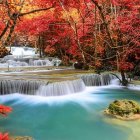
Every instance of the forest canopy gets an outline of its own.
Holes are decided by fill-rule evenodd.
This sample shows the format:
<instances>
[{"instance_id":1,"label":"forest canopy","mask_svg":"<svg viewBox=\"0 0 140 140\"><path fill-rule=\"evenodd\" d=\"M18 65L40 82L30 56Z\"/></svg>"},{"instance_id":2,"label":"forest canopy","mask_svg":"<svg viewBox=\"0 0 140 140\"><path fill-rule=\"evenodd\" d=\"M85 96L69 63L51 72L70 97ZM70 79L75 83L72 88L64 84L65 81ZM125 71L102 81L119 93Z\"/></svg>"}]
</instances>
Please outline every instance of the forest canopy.
<instances>
[{"instance_id":1,"label":"forest canopy","mask_svg":"<svg viewBox=\"0 0 140 140\"><path fill-rule=\"evenodd\" d=\"M140 60L140 0L28 0L30 1L22 0L0 0L0 12L2 13L0 16L0 45L2 48L7 46L14 45L27 45L41 49L41 55L56 56L63 60L63 65L68 65L77 61L83 65L83 68L94 68L98 70L115 70L128 72L138 68L139 70Z\"/></svg>"}]
</instances>

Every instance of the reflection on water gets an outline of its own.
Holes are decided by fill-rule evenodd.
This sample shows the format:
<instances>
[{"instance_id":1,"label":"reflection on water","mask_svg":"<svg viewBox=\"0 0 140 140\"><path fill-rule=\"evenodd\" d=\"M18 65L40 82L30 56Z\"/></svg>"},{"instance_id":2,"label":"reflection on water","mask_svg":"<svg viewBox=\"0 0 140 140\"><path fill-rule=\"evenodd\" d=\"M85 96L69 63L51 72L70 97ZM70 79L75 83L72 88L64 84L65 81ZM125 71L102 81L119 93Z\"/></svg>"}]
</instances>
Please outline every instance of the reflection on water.
<instances>
[{"instance_id":1,"label":"reflection on water","mask_svg":"<svg viewBox=\"0 0 140 140\"><path fill-rule=\"evenodd\" d=\"M6 118L0 120L0 131L8 131L12 135L27 135L31 136L37 140L113 140L140 140L140 130L139 128L140 124L140 120L134 121L123 121L112 118L108 118L107 116L103 115L102 111L107 107L110 102L116 99L134 99L140 103L140 91L131 90L125 89L113 88L115 89L105 88L88 88L87 91L80 94L71 95L59 97L44 97L26 96L17 94L5 96L0 96L0 102L13 107L13 112Z\"/></svg>"}]
</instances>

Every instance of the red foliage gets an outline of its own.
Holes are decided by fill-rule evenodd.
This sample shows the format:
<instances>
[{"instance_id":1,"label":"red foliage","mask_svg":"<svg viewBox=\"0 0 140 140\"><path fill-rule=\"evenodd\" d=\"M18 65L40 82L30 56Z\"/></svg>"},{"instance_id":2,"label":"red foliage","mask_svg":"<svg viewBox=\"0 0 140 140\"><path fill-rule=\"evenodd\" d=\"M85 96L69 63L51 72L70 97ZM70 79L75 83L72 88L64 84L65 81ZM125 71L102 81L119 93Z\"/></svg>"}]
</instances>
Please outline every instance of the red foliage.
<instances>
[{"instance_id":1,"label":"red foliage","mask_svg":"<svg viewBox=\"0 0 140 140\"><path fill-rule=\"evenodd\" d=\"M96 68L100 68L102 65L101 61L98 60L98 62L97 60L95 64Z\"/></svg>"},{"instance_id":2,"label":"red foliage","mask_svg":"<svg viewBox=\"0 0 140 140\"><path fill-rule=\"evenodd\" d=\"M6 115L12 111L12 108L7 106L1 105L0 106L0 114L4 116L8 116Z\"/></svg>"},{"instance_id":3,"label":"red foliage","mask_svg":"<svg viewBox=\"0 0 140 140\"><path fill-rule=\"evenodd\" d=\"M51 47L52 46L47 46L45 49L45 53L49 56L53 56L51 57L55 56L56 52L55 48Z\"/></svg>"},{"instance_id":4,"label":"red foliage","mask_svg":"<svg viewBox=\"0 0 140 140\"><path fill-rule=\"evenodd\" d=\"M56 55L65 61L74 59L84 61L89 64L92 62L93 66L97 67L101 67L104 62L112 61L112 65L116 67L118 63L121 70L127 71L132 70L135 64L133 61L139 61L140 57L139 51L140 41L139 42L140 34L140 20L139 16L140 6L140 1L138 0L88 0L33 0L29 5L37 6L37 9L42 8L49 7L53 5L55 7L45 13L39 13L38 16L36 15L31 16L32 18L21 17L18 21L16 26L15 31L19 33L24 34L27 36L35 36L36 40L40 36L42 36L45 50L46 54L52 56ZM5 24L0 22L0 29L3 29ZM106 22L109 32L107 34L107 29L104 27ZM119 59L117 64L115 57L117 54ZM95 6L95 2L98 4L101 9L98 9L98 6ZM100 11L103 12L101 15ZM103 14L104 18L101 16ZM1 17L2 20L4 17Z\"/></svg>"},{"instance_id":5,"label":"red foliage","mask_svg":"<svg viewBox=\"0 0 140 140\"><path fill-rule=\"evenodd\" d=\"M7 114L11 112L12 110L12 108L7 106L1 105L0 106L0 115L7 116ZM0 133L0 140L10 140L9 135L8 133Z\"/></svg>"},{"instance_id":6,"label":"red foliage","mask_svg":"<svg viewBox=\"0 0 140 140\"><path fill-rule=\"evenodd\" d=\"M131 71L134 67L135 66L131 63L127 62L120 62L119 65L120 72L122 70L128 72L126 71Z\"/></svg>"},{"instance_id":7,"label":"red foliage","mask_svg":"<svg viewBox=\"0 0 140 140\"><path fill-rule=\"evenodd\" d=\"M0 133L0 140L10 140L8 133L3 133L5 134Z\"/></svg>"}]
</instances>

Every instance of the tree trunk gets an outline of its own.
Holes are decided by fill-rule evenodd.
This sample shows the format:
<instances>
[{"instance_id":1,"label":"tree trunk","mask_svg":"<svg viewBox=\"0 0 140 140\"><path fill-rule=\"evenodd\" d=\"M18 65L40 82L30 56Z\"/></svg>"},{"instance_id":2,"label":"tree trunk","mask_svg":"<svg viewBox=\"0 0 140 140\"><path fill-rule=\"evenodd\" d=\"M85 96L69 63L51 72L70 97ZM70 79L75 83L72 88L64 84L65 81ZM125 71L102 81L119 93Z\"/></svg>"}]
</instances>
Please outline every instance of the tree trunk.
<instances>
[{"instance_id":1,"label":"tree trunk","mask_svg":"<svg viewBox=\"0 0 140 140\"><path fill-rule=\"evenodd\" d=\"M7 46L11 40L11 38L15 28L17 20L17 18L16 18L14 19L13 20L13 24L10 28L10 31L5 42L6 47Z\"/></svg>"},{"instance_id":2,"label":"tree trunk","mask_svg":"<svg viewBox=\"0 0 140 140\"><path fill-rule=\"evenodd\" d=\"M38 42L39 54L40 58L42 58L42 40L40 39L42 39L40 35L39 34Z\"/></svg>"},{"instance_id":3,"label":"tree trunk","mask_svg":"<svg viewBox=\"0 0 140 140\"><path fill-rule=\"evenodd\" d=\"M121 71L121 75L122 81L121 81L123 86L127 86L128 84L128 80L126 78L124 71Z\"/></svg>"}]
</instances>

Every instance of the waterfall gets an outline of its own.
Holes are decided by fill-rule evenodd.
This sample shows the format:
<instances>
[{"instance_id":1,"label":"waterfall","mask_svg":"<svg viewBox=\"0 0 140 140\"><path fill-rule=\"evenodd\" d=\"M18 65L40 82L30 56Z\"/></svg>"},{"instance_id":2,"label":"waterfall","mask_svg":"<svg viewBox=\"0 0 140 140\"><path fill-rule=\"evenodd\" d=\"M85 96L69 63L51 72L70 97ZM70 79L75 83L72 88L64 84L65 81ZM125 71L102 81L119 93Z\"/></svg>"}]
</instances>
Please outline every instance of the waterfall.
<instances>
[{"instance_id":1,"label":"waterfall","mask_svg":"<svg viewBox=\"0 0 140 140\"><path fill-rule=\"evenodd\" d=\"M99 86L108 85L112 82L110 81L116 78L116 77L111 74L100 74L102 75L96 74L84 74L86 75L81 75L80 77L84 82L86 86Z\"/></svg>"},{"instance_id":2,"label":"waterfall","mask_svg":"<svg viewBox=\"0 0 140 140\"><path fill-rule=\"evenodd\" d=\"M84 91L86 86L96 86L109 85L113 79L116 79L116 77L110 74L100 74L102 75L94 74L86 74L78 76L80 78L75 80L56 82L52 83L46 82L45 84L45 82L30 80L0 80L0 95L3 95L13 93L18 93L30 95L49 96L59 96L64 95L71 94L83 91L83 89Z\"/></svg>"},{"instance_id":3,"label":"waterfall","mask_svg":"<svg viewBox=\"0 0 140 140\"><path fill-rule=\"evenodd\" d=\"M27 47L21 46L23 47L16 47L12 46L11 49L11 53L16 56L22 57L25 56L29 56L30 55L35 56L36 55L36 51L35 48Z\"/></svg>"},{"instance_id":4,"label":"waterfall","mask_svg":"<svg viewBox=\"0 0 140 140\"><path fill-rule=\"evenodd\" d=\"M32 66L58 66L60 65L62 61L60 59L56 58L50 58L52 59L48 58L43 59L35 58L29 58L31 57L27 58L26 57L18 58L16 57L11 55L11 56L9 55L7 56L5 56L0 62L0 66L3 67L7 67L9 65L11 67L17 67Z\"/></svg>"},{"instance_id":5,"label":"waterfall","mask_svg":"<svg viewBox=\"0 0 140 140\"><path fill-rule=\"evenodd\" d=\"M35 66L59 66L61 64L61 60L60 60L56 58L52 58L54 59L50 60L46 58L47 59L41 60L42 59L35 60L31 61L33 62L30 61L30 65Z\"/></svg>"},{"instance_id":6,"label":"waterfall","mask_svg":"<svg viewBox=\"0 0 140 140\"><path fill-rule=\"evenodd\" d=\"M42 82L31 81L27 80L1 80L0 83L0 95L2 95L14 93L18 93L30 95L50 96L58 96L63 95L70 94L82 91L85 89L85 85L83 81L80 79L76 79L78 80L67 81L51 83L50 84L46 83L46 84Z\"/></svg>"},{"instance_id":7,"label":"waterfall","mask_svg":"<svg viewBox=\"0 0 140 140\"><path fill-rule=\"evenodd\" d=\"M14 93L19 93L26 94L35 95L36 91L39 89L40 85L41 85L45 84L43 82L39 82L26 80L1 80L0 83L0 95L2 95Z\"/></svg>"},{"instance_id":8,"label":"waterfall","mask_svg":"<svg viewBox=\"0 0 140 140\"><path fill-rule=\"evenodd\" d=\"M85 89L85 85L83 81L80 79L75 80L69 81L57 82L46 85L44 85L40 86L40 87L36 94L38 95L47 96L57 96L70 94L82 91Z\"/></svg>"},{"instance_id":9,"label":"waterfall","mask_svg":"<svg viewBox=\"0 0 140 140\"><path fill-rule=\"evenodd\" d=\"M14 67L18 66L16 67L21 66L28 66L28 63L27 62L23 62L11 60L9 60L8 59L7 64Z\"/></svg>"},{"instance_id":10,"label":"waterfall","mask_svg":"<svg viewBox=\"0 0 140 140\"><path fill-rule=\"evenodd\" d=\"M54 64L52 62L47 59L45 60L34 60L32 65L35 66L54 66Z\"/></svg>"}]
</instances>

